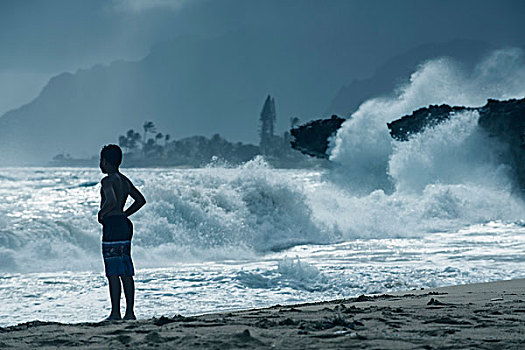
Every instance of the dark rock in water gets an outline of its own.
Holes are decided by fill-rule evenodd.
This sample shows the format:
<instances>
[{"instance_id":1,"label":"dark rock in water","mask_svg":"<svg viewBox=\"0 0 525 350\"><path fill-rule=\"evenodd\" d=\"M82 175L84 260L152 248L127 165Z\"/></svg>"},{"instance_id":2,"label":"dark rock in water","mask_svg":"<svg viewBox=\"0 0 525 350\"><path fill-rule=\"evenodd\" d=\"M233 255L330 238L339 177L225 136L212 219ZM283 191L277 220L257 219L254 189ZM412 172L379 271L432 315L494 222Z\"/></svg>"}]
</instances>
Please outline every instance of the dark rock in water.
<instances>
[{"instance_id":1,"label":"dark rock in water","mask_svg":"<svg viewBox=\"0 0 525 350\"><path fill-rule=\"evenodd\" d=\"M514 99L506 101L488 100L487 104L479 109L480 117L478 121L479 125L491 135L496 137L509 147L511 165L515 173L517 183L523 193L525 193L525 98L518 100Z\"/></svg>"},{"instance_id":2,"label":"dark rock in water","mask_svg":"<svg viewBox=\"0 0 525 350\"><path fill-rule=\"evenodd\" d=\"M293 138L291 142L292 148L296 149L305 154L319 158L328 158L326 152L328 148L329 139L340 127L345 120L346 119L334 115L329 119L325 119L315 120L303 125L293 128L290 132Z\"/></svg>"},{"instance_id":3,"label":"dark rock in water","mask_svg":"<svg viewBox=\"0 0 525 350\"><path fill-rule=\"evenodd\" d=\"M485 106L476 108L464 107L451 107L447 105L435 106L433 105L426 108L422 108L414 112L410 115L406 116L387 124L391 135L395 140L405 141L409 139L410 135L421 132L426 128L432 127L442 122L447 120L456 113L462 111L478 111L480 116L478 122L479 126L486 131L492 136L498 139L507 146L510 154L509 164L514 171L515 179L518 186L523 192L525 189L525 98L521 99L514 99L503 101L489 99Z\"/></svg>"},{"instance_id":4,"label":"dark rock in water","mask_svg":"<svg viewBox=\"0 0 525 350\"><path fill-rule=\"evenodd\" d=\"M450 115L453 115L454 113L471 109L464 107L451 107L445 104L446 105L430 105L429 107L421 108L415 111L410 115L405 116L399 119L387 124L390 131L391 136L398 141L407 141L410 135L418 133L429 127L432 127L440 123L449 119Z\"/></svg>"},{"instance_id":5,"label":"dark rock in water","mask_svg":"<svg viewBox=\"0 0 525 350\"><path fill-rule=\"evenodd\" d=\"M509 157L507 161L513 170L517 186L525 194L525 98L502 101L489 99L486 105L482 107L471 107L440 105L434 105L416 110L411 114L386 124L393 139L400 141L407 141L413 135L421 132L425 129L433 127L449 119L456 113L464 111L477 111L480 116L478 122L480 127L486 131L489 135L495 137L508 147ZM331 119L316 120L292 129L291 134L296 138L292 143L292 147L306 154L320 158L328 158L327 151L329 139L337 130L345 120L333 115Z\"/></svg>"}]
</instances>

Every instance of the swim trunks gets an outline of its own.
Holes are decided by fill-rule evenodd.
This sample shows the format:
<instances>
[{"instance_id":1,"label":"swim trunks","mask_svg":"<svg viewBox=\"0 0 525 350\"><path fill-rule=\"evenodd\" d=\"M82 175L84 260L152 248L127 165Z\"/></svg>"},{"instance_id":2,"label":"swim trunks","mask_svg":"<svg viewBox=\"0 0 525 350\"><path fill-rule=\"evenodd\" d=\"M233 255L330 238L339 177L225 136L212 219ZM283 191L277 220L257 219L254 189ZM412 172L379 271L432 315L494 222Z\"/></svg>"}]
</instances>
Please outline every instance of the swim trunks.
<instances>
[{"instance_id":1,"label":"swim trunks","mask_svg":"<svg viewBox=\"0 0 525 350\"><path fill-rule=\"evenodd\" d=\"M106 276L134 276L134 268L131 256L131 242L102 242L102 251L105 268Z\"/></svg>"},{"instance_id":2,"label":"swim trunks","mask_svg":"<svg viewBox=\"0 0 525 350\"><path fill-rule=\"evenodd\" d=\"M133 227L131 221L125 216L112 216L102 219L103 231L102 252L104 261L106 276L134 276L134 269L131 257L131 240L133 233Z\"/></svg>"}]
</instances>

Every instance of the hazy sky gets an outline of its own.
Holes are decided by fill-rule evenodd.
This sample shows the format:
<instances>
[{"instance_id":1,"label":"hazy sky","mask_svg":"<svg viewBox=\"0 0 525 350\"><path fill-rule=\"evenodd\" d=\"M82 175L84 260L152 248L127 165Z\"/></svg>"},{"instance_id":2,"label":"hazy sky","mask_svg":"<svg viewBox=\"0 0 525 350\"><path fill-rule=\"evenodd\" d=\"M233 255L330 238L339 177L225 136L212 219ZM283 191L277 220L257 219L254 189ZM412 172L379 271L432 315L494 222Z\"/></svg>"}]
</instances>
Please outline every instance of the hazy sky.
<instances>
[{"instance_id":1,"label":"hazy sky","mask_svg":"<svg viewBox=\"0 0 525 350\"><path fill-rule=\"evenodd\" d=\"M278 47L300 47L321 64L331 82L319 96L328 99L336 93L340 86L356 78L369 76L382 63L392 56L424 43L443 42L459 38L480 40L497 45L525 44L524 33L525 1L447 0L433 1L415 0L411 1L297 0L48 0L0 0L0 115L33 99L51 76L64 71L74 72L79 68L86 68L98 63L107 63L117 59L138 59L145 56L155 43L178 38L189 43L196 37L214 37L230 33L248 33L255 37L276 42ZM330 100L321 102L328 105Z\"/></svg>"}]
</instances>

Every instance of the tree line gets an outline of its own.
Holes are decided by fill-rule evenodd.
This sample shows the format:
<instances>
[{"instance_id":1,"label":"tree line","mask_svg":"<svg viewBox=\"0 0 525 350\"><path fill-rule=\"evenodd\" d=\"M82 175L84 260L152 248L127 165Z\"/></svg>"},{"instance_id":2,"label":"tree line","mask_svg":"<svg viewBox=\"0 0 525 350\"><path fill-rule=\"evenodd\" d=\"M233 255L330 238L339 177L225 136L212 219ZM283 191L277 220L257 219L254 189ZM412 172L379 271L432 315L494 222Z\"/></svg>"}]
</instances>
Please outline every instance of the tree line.
<instances>
[{"instance_id":1,"label":"tree line","mask_svg":"<svg viewBox=\"0 0 525 350\"><path fill-rule=\"evenodd\" d=\"M236 164L248 161L260 153L258 146L239 142L233 143L216 134L209 138L202 136L196 136L188 137L177 140L172 140L170 135L158 132L156 127L152 121L146 121L143 125L143 130L142 134L132 129L128 130L125 134L118 137L118 143L126 155L125 157L126 165L170 165L175 166L179 165L200 166L207 164L215 157L225 161L229 163Z\"/></svg>"},{"instance_id":2,"label":"tree line","mask_svg":"<svg viewBox=\"0 0 525 350\"><path fill-rule=\"evenodd\" d=\"M274 98L268 95L261 111L259 122L259 132L260 140L259 145L245 144L241 142L230 142L217 133L210 138L202 136L192 136L173 141L170 134L159 132L153 121L145 121L142 127L142 133L131 128L124 134L118 136L118 143L125 155L122 165L131 167L154 166L180 166L199 167L208 164L214 159L218 159L227 163L234 165L246 162L258 155L262 155L271 164L277 167L313 167L322 166L319 160L312 159L291 148L292 137L289 130L280 135L275 133L275 125L277 118ZM69 154L57 154L50 164L60 166L66 165L81 166L89 166L96 157L91 160L71 158ZM290 120L290 126L293 130L299 123L299 118L293 116Z\"/></svg>"}]
</instances>

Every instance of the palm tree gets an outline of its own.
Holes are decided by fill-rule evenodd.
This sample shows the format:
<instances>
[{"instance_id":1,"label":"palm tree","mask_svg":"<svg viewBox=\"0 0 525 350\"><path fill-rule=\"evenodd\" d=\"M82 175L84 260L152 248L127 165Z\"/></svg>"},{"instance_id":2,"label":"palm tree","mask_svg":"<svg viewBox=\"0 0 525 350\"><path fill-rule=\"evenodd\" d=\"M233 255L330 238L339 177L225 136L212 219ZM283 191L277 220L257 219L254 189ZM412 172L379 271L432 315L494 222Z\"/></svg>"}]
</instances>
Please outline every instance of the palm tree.
<instances>
[{"instance_id":1,"label":"palm tree","mask_svg":"<svg viewBox=\"0 0 525 350\"><path fill-rule=\"evenodd\" d=\"M151 121L145 121L143 125L144 133L143 140L143 144L145 145L146 143L147 132L155 133L156 131L156 129L153 122Z\"/></svg>"},{"instance_id":2,"label":"palm tree","mask_svg":"<svg viewBox=\"0 0 525 350\"><path fill-rule=\"evenodd\" d=\"M118 141L120 147L124 148L125 152L126 153L127 153L126 151L129 147L128 138L126 136L120 135Z\"/></svg>"},{"instance_id":3,"label":"palm tree","mask_svg":"<svg viewBox=\"0 0 525 350\"><path fill-rule=\"evenodd\" d=\"M128 130L125 137L126 137L127 141L127 147L130 151L134 150L137 146L137 142L141 140L140 139L141 137L139 132L135 132L133 129L129 129L131 130Z\"/></svg>"}]
</instances>

